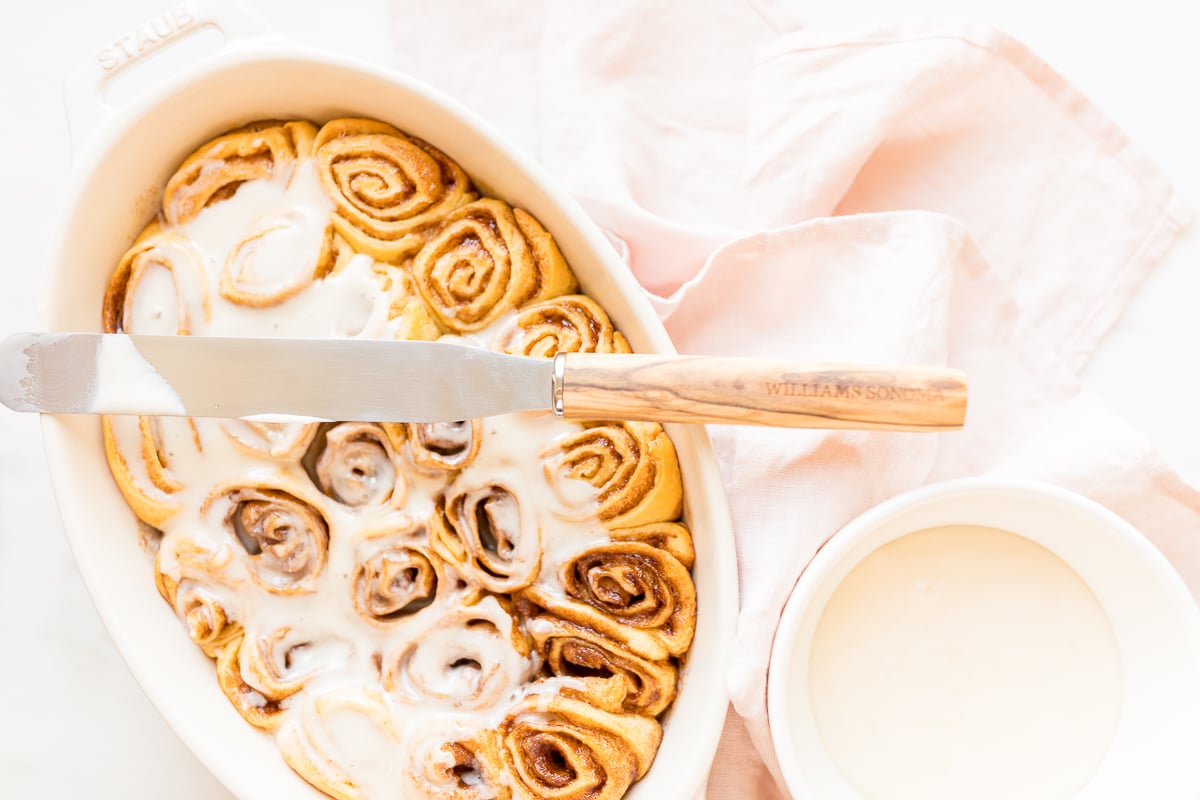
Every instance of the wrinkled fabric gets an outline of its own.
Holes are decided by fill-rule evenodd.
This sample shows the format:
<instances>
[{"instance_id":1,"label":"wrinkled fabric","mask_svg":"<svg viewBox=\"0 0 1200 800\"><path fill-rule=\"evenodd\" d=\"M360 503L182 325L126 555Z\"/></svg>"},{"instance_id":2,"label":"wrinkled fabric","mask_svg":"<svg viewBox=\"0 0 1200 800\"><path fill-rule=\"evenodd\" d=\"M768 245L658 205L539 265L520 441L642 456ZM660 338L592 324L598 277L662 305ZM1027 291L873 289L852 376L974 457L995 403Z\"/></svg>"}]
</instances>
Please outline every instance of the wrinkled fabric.
<instances>
[{"instance_id":1,"label":"wrinkled fabric","mask_svg":"<svg viewBox=\"0 0 1200 800\"><path fill-rule=\"evenodd\" d=\"M458 97L539 158L614 239L682 352L839 361L948 364L968 371L971 395L966 428L947 434L797 431L716 426L710 429L730 494L743 592L729 685L733 707L708 785L712 799L783 796L765 712L766 669L774 627L798 574L821 543L853 517L884 499L932 481L977 474L1048 480L1096 499L1133 523L1171 560L1195 594L1200 588L1200 494L1173 474L1145 439L1081 386L1076 374L1188 219L1168 184L1104 116L1032 52L1004 35L971 26L912 25L845 36L808 31L787 2L548 1L520 7L499 0L393 1L400 68ZM422 36L404 35L418 19Z\"/></svg>"}]
</instances>

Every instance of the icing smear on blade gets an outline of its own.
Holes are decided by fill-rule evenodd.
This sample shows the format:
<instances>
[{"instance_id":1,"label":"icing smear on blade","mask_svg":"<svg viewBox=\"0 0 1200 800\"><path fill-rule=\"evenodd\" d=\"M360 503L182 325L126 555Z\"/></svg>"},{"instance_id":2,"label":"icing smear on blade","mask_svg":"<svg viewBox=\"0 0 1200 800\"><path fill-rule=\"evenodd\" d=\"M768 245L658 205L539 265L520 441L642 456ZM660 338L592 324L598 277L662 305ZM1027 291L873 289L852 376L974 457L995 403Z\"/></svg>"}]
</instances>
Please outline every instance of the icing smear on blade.
<instances>
[{"instance_id":1,"label":"icing smear on blade","mask_svg":"<svg viewBox=\"0 0 1200 800\"><path fill-rule=\"evenodd\" d=\"M105 335L100 338L96 353L96 380L89 402L89 409L96 413L171 416L186 416L187 412L180 398L173 388L141 354L128 336L121 335Z\"/></svg>"}]
</instances>

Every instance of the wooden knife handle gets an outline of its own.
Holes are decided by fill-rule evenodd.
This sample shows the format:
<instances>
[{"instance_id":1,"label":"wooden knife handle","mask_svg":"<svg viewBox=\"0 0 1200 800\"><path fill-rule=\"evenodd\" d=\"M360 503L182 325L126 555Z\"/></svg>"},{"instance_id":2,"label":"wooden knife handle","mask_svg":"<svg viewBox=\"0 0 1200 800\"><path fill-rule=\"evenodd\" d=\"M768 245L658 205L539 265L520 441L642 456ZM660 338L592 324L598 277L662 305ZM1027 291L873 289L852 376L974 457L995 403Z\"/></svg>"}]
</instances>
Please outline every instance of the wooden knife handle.
<instances>
[{"instance_id":1,"label":"wooden knife handle","mask_svg":"<svg viewBox=\"0 0 1200 800\"><path fill-rule=\"evenodd\" d=\"M574 419L619 420L756 425L806 428L929 431L952 430L963 426L968 392L963 372L938 366L898 366L809 363L790 363L767 359L697 356L566 354L556 366L560 382L562 415Z\"/></svg>"}]
</instances>

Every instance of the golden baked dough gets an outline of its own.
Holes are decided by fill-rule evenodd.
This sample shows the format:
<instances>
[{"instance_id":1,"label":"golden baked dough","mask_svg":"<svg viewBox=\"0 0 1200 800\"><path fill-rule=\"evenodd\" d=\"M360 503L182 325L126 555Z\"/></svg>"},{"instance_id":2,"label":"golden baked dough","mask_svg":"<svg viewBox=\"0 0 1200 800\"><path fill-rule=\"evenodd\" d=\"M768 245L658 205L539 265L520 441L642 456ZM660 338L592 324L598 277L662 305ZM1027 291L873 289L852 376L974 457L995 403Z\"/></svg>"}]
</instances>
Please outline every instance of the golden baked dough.
<instances>
[{"instance_id":1,"label":"golden baked dough","mask_svg":"<svg viewBox=\"0 0 1200 800\"><path fill-rule=\"evenodd\" d=\"M175 226L193 219L204 207L232 196L241 184L252 180L289 175L296 162L310 155L317 130L313 124L306 121L285 122L268 120L255 122L211 140L188 156L168 181L164 192L163 213L167 222Z\"/></svg>"},{"instance_id":2,"label":"golden baked dough","mask_svg":"<svg viewBox=\"0 0 1200 800\"><path fill-rule=\"evenodd\" d=\"M366 533L357 549L352 588L355 608L365 618L379 625L393 625L431 605L437 597L442 571L442 561L430 551L426 527L422 524L413 524L405 528Z\"/></svg>"},{"instance_id":3,"label":"golden baked dough","mask_svg":"<svg viewBox=\"0 0 1200 800\"><path fill-rule=\"evenodd\" d=\"M477 486L461 480L447 487L444 504L431 520L431 534L435 551L471 579L488 590L497 593L510 593L530 584L538 574L542 556L541 529L531 509L523 509L523 500L498 482Z\"/></svg>"},{"instance_id":4,"label":"golden baked dough","mask_svg":"<svg viewBox=\"0 0 1200 800\"><path fill-rule=\"evenodd\" d=\"M516 795L559 800L616 800L624 795L629 786L647 772L661 741L661 728L656 720L638 715L615 714L601 709L583 700L559 696L542 697L532 696L518 703L500 726L503 758L512 778Z\"/></svg>"},{"instance_id":5,"label":"golden baked dough","mask_svg":"<svg viewBox=\"0 0 1200 800\"><path fill-rule=\"evenodd\" d=\"M347 422L334 425L325 430L313 471L316 485L327 495L345 505L356 507L389 505L398 508L403 506L406 493L403 464L385 432L373 423Z\"/></svg>"},{"instance_id":6,"label":"golden baked dough","mask_svg":"<svg viewBox=\"0 0 1200 800\"><path fill-rule=\"evenodd\" d=\"M112 475L126 501L141 520L154 527L160 527L183 507L174 499L185 486L185 481L172 471L172 460L163 444L164 429L170 430L171 437L181 447L201 449L199 437L192 420L184 418L105 416L101 420L103 444Z\"/></svg>"},{"instance_id":7,"label":"golden baked dough","mask_svg":"<svg viewBox=\"0 0 1200 800\"><path fill-rule=\"evenodd\" d=\"M546 451L545 475L566 505L575 494L563 483L578 480L588 482L597 492L600 519L611 528L629 527L677 519L682 511L682 484L675 448L659 424L639 422L594 423L576 435L560 441L556 447Z\"/></svg>"},{"instance_id":8,"label":"golden baked dough","mask_svg":"<svg viewBox=\"0 0 1200 800\"><path fill-rule=\"evenodd\" d=\"M584 295L567 295L522 308L516 315L511 328L499 334L492 347L511 354L535 357L552 357L560 353L630 353L630 347L624 336L614 328L607 314L599 304Z\"/></svg>"},{"instance_id":9,"label":"golden baked dough","mask_svg":"<svg viewBox=\"0 0 1200 800\"><path fill-rule=\"evenodd\" d=\"M479 449L481 439L480 420L472 420L463 422L411 423L408 427L409 452L413 463L419 467L435 470L460 470L470 465Z\"/></svg>"},{"instance_id":10,"label":"golden baked dough","mask_svg":"<svg viewBox=\"0 0 1200 800\"><path fill-rule=\"evenodd\" d=\"M329 523L315 505L285 489L261 485L223 487L208 497L200 509L201 516L213 512L219 515L231 539L238 541L245 550L251 576L267 591L286 594L312 592L327 561L329 530Z\"/></svg>"},{"instance_id":11,"label":"golden baked dough","mask_svg":"<svg viewBox=\"0 0 1200 800\"><path fill-rule=\"evenodd\" d=\"M402 796L417 798L437 798L441 800L512 800L515 796L511 787L502 754L501 736L493 729L472 729L452 718L444 718L421 727L405 744L408 752Z\"/></svg>"},{"instance_id":12,"label":"golden baked dough","mask_svg":"<svg viewBox=\"0 0 1200 800\"><path fill-rule=\"evenodd\" d=\"M546 666L554 675L581 677L603 676L620 685L620 707L625 712L653 716L662 713L676 697L677 668L670 660L652 660L640 656L619 641L607 637L592 628L542 613L527 620L527 626Z\"/></svg>"},{"instance_id":13,"label":"golden baked dough","mask_svg":"<svg viewBox=\"0 0 1200 800\"><path fill-rule=\"evenodd\" d=\"M576 280L551 237L532 216L497 199L484 198L457 209L446 216L435 237L415 256L413 268L417 287L439 323L449 331L460 332L478 331L517 307L571 292L577 288Z\"/></svg>"},{"instance_id":14,"label":"golden baked dough","mask_svg":"<svg viewBox=\"0 0 1200 800\"><path fill-rule=\"evenodd\" d=\"M177 232L165 229L156 221L146 226L133 245L123 256L107 285L102 314L104 329L106 333L189 334L197 322L207 319L212 312L205 265L200 254L189 240ZM167 272L174 287L174 303L160 311L160 317L153 326L144 329L135 320L134 308L144 277L157 271Z\"/></svg>"},{"instance_id":15,"label":"golden baked dough","mask_svg":"<svg viewBox=\"0 0 1200 800\"><path fill-rule=\"evenodd\" d=\"M559 617L593 629L621 643L634 653L654 661L681 655L689 648L695 630L696 614L695 588L687 568L667 551L636 542L613 542L588 548L563 564L559 576L565 596L538 586L531 586L523 592L527 600Z\"/></svg>"},{"instance_id":16,"label":"golden baked dough","mask_svg":"<svg viewBox=\"0 0 1200 800\"><path fill-rule=\"evenodd\" d=\"M459 166L436 148L383 122L345 117L327 122L317 134L314 147L320 175L326 194L335 201L334 227L358 252L367 253L381 261L394 263L420 249L427 233L449 211L473 199L476 195L469 179Z\"/></svg>"}]
</instances>

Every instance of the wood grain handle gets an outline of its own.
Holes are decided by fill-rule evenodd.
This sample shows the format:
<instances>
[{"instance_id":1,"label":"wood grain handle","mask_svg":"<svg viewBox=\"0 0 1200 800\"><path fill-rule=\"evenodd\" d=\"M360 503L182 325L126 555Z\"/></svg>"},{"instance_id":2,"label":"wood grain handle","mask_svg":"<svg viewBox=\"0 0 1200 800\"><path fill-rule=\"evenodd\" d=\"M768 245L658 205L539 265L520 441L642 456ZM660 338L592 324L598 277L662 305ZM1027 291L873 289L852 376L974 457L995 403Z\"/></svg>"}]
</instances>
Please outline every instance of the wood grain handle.
<instances>
[{"instance_id":1,"label":"wood grain handle","mask_svg":"<svg viewBox=\"0 0 1200 800\"><path fill-rule=\"evenodd\" d=\"M960 371L939 366L872 366L847 364L789 363L767 359L697 356L568 354L561 361L561 403L563 416L574 419L619 420L757 425L806 428L934 431L959 429L964 422L967 398L965 375Z\"/></svg>"}]
</instances>

